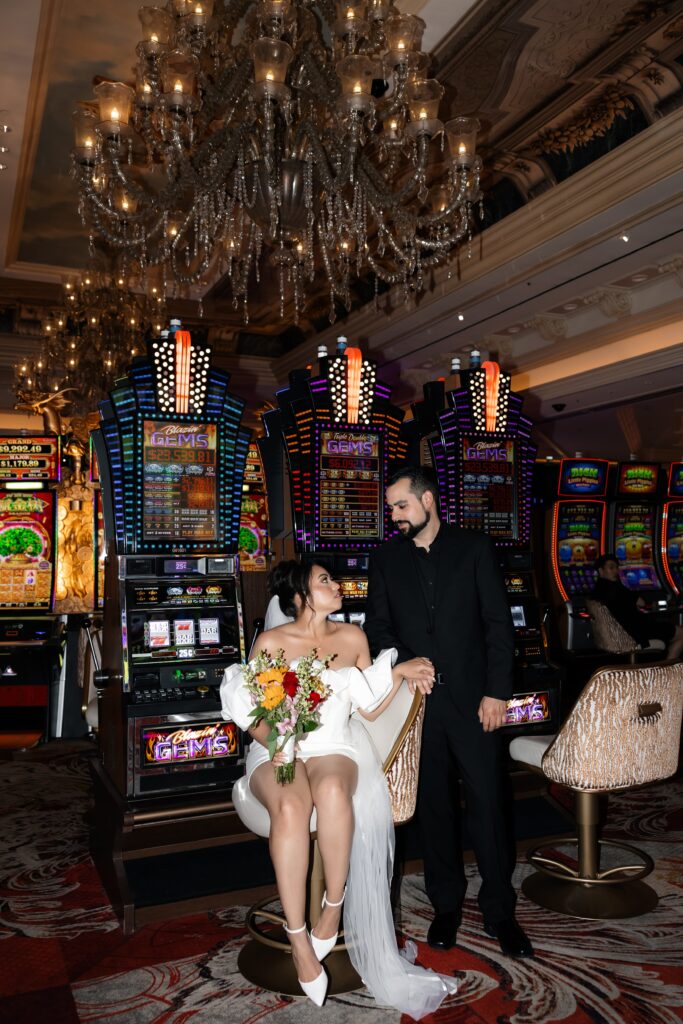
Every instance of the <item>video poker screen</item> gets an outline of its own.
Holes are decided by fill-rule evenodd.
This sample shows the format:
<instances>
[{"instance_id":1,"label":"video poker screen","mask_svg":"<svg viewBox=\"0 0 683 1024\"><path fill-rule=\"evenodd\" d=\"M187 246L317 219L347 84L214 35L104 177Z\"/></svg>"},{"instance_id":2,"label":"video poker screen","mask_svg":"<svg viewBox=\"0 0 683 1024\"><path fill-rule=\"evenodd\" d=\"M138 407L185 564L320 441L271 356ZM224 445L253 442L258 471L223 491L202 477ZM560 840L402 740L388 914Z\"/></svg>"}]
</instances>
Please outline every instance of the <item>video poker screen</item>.
<instances>
[{"instance_id":1,"label":"video poker screen","mask_svg":"<svg viewBox=\"0 0 683 1024\"><path fill-rule=\"evenodd\" d=\"M218 534L217 487L217 429L215 424L174 422L145 420L143 424L143 455L142 478L143 536L145 541L216 541Z\"/></svg>"},{"instance_id":2,"label":"video poker screen","mask_svg":"<svg viewBox=\"0 0 683 1024\"><path fill-rule=\"evenodd\" d=\"M383 536L383 479L380 434L356 429L321 430L319 438L318 535L322 542L347 542L349 548L362 541L381 540Z\"/></svg>"}]
</instances>

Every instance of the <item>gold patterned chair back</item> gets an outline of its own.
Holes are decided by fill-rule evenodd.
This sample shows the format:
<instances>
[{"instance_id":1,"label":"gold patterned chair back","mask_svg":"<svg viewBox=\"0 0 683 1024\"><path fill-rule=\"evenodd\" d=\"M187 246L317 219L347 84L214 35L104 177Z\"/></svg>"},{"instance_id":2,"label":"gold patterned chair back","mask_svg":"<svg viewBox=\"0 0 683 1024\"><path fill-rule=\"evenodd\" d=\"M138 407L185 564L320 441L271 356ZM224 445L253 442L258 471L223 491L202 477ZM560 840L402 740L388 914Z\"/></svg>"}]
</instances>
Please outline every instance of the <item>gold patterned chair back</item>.
<instances>
[{"instance_id":1,"label":"gold patterned chair back","mask_svg":"<svg viewBox=\"0 0 683 1024\"><path fill-rule=\"evenodd\" d=\"M677 771L683 702L683 663L670 664L606 667L595 673L581 694L572 711L543 757L542 766L544 774L554 781L578 790L605 791L625 788L667 778Z\"/></svg>"},{"instance_id":2,"label":"gold patterned chair back","mask_svg":"<svg viewBox=\"0 0 683 1024\"><path fill-rule=\"evenodd\" d=\"M422 733L425 709L424 696L418 692L411 695L405 680L388 708L376 720L359 719L370 735L381 759L390 796L394 824L401 824L409 820L414 814L416 805Z\"/></svg>"},{"instance_id":3,"label":"gold patterned chair back","mask_svg":"<svg viewBox=\"0 0 683 1024\"><path fill-rule=\"evenodd\" d=\"M586 599L586 608L591 618L593 635L596 646L603 650L616 654L629 653L638 649L638 645L634 638L628 633L614 617L604 604L594 599Z\"/></svg>"}]
</instances>

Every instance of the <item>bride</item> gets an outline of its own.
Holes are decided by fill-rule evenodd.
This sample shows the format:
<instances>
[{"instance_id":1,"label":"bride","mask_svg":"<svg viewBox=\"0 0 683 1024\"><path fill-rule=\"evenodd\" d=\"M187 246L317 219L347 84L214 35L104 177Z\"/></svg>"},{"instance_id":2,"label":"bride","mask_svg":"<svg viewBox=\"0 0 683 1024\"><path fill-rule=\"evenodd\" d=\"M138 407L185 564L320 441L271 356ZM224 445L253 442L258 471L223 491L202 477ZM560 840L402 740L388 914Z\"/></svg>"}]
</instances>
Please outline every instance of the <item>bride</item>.
<instances>
[{"instance_id":1,"label":"bride","mask_svg":"<svg viewBox=\"0 0 683 1024\"><path fill-rule=\"evenodd\" d=\"M343 903L345 939L352 963L375 999L417 1019L434 1011L455 987L454 980L412 965L398 953L392 920L389 892L394 837L388 791L377 755L364 727L350 717L354 710L367 719L376 718L390 703L404 678L426 695L431 691L435 672L429 659L418 657L392 667L395 650L384 651L373 664L364 632L358 626L330 621L327 616L341 608L341 588L322 564L302 565L295 561L282 561L273 571L269 582L284 614L293 620L259 635L251 654L266 649L271 655L281 648L290 665L315 648L320 658L335 656L334 669L324 670L323 679L333 693L321 706L320 726L299 741L294 782L283 786L275 782L273 767L283 755L269 761L266 724L248 717L253 707L239 664L227 669L221 687L223 714L253 736L246 761L249 789L266 806L271 820L270 850L300 988L317 1005L323 1005L329 980L320 963L335 946ZM310 934L306 931L305 908L310 839L309 824L313 806L317 812L317 840L324 868L326 889L319 920Z\"/></svg>"}]
</instances>

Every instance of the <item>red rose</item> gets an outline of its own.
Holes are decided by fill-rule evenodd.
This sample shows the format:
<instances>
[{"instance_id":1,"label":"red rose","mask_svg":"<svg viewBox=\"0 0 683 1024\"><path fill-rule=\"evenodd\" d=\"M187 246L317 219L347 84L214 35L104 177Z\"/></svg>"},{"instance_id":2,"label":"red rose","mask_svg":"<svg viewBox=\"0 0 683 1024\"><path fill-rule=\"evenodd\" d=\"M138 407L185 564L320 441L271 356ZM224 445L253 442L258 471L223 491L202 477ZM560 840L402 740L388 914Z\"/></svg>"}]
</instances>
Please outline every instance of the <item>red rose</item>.
<instances>
[{"instance_id":1,"label":"red rose","mask_svg":"<svg viewBox=\"0 0 683 1024\"><path fill-rule=\"evenodd\" d=\"M295 672L289 671L284 674L282 685L285 692L290 698L293 698L299 688L299 683L298 678Z\"/></svg>"},{"instance_id":2,"label":"red rose","mask_svg":"<svg viewBox=\"0 0 683 1024\"><path fill-rule=\"evenodd\" d=\"M322 700L321 696L318 692L314 691L309 694L308 698L308 702L311 708L315 708L320 701Z\"/></svg>"}]
</instances>

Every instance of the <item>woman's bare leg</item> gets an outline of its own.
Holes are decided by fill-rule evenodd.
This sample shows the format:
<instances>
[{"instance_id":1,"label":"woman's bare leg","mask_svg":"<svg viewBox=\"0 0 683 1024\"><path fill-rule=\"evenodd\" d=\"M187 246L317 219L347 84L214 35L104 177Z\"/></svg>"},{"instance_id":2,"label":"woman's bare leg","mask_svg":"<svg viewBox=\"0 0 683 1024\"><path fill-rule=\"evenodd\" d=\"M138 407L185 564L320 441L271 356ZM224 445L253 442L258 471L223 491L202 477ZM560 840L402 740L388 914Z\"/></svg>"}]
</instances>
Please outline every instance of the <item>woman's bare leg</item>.
<instances>
[{"instance_id":1,"label":"woman's bare leg","mask_svg":"<svg viewBox=\"0 0 683 1024\"><path fill-rule=\"evenodd\" d=\"M331 902L339 902L342 898L348 872L354 824L352 798L357 782L357 766L353 760L343 755L329 755L309 759L306 764L311 793L317 813L317 840L323 864L327 897ZM342 908L326 905L315 927L315 934L320 938L328 938L337 931Z\"/></svg>"},{"instance_id":2,"label":"woman's bare leg","mask_svg":"<svg viewBox=\"0 0 683 1024\"><path fill-rule=\"evenodd\" d=\"M268 810L271 822L269 846L276 877L279 895L289 929L296 929L305 923L306 886L310 845L310 820L313 804L306 767L300 760L296 767L295 779L292 783L282 786L275 782L273 767L269 762L255 769L250 779L250 787L254 795ZM311 946L307 933L303 932L288 936L299 980L306 982L314 980L320 973L320 966Z\"/></svg>"}]
</instances>

